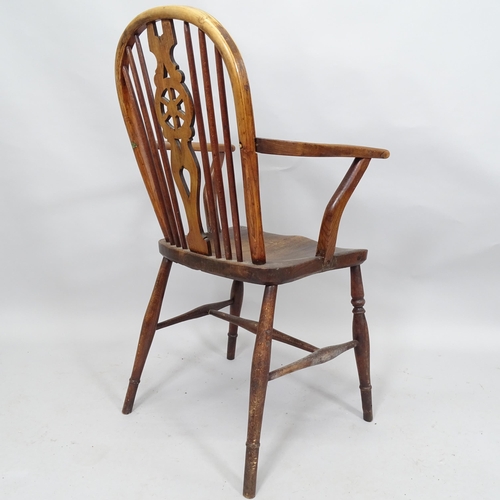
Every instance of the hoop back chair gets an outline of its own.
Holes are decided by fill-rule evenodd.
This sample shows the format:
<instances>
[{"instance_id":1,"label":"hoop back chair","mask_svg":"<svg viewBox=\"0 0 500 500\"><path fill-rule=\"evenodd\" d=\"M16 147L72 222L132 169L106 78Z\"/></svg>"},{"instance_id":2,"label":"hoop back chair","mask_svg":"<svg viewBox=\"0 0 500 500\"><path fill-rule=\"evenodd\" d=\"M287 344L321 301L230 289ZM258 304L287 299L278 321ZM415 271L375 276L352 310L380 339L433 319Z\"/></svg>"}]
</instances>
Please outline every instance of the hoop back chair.
<instances>
[{"instance_id":1,"label":"hoop back chair","mask_svg":"<svg viewBox=\"0 0 500 500\"><path fill-rule=\"evenodd\" d=\"M133 151L163 235L159 245L162 261L145 316L123 410L126 415L131 412L145 362L156 330L210 314L229 322L227 358L234 359L238 326L256 335L251 369L250 396L243 493L248 499L255 496L259 448L265 396L268 382L297 370L329 361L353 347L359 375L364 420L372 421L368 330L364 312L364 295L360 266L366 259L367 251L336 248L337 233L344 208L371 160L390 156L387 150L354 146L318 144L265 139L256 136L250 89L242 58L233 40L217 20L200 10L182 6L167 6L150 9L136 17L125 30L119 42L116 57L116 84L121 108ZM258 154L324 157L351 157L352 164L325 209L317 242L300 236L285 236L263 232L259 187ZM353 314L353 339L343 344L319 348L274 329L273 322L278 286L313 274L350 267ZM233 280L228 300L204 305L173 318L158 321L172 262ZM244 282L264 285L264 291L259 321L240 318ZM283 342L308 352L302 359L270 371L272 341ZM243 203L238 197L238 191L243 191Z\"/></svg>"}]
</instances>

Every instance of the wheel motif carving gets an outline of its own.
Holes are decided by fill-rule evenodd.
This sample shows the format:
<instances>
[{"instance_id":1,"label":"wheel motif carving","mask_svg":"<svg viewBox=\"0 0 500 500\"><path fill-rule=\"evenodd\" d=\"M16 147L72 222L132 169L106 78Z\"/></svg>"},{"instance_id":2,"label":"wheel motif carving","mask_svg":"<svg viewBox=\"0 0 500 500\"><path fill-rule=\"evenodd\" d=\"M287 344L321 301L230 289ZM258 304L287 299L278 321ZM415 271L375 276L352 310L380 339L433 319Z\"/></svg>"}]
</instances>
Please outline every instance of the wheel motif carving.
<instances>
[{"instance_id":1,"label":"wheel motif carving","mask_svg":"<svg viewBox=\"0 0 500 500\"><path fill-rule=\"evenodd\" d=\"M188 113L186 113L186 102L189 102L189 96L185 96L185 92L179 92L171 85L175 83L171 78L163 79L163 84L166 88L162 92L158 101L159 107L159 112L162 117L161 122L163 127L166 126L170 127L178 140L183 137L186 123L188 127L187 134L191 133L191 126L185 118L190 115L191 110L188 104Z\"/></svg>"}]
</instances>

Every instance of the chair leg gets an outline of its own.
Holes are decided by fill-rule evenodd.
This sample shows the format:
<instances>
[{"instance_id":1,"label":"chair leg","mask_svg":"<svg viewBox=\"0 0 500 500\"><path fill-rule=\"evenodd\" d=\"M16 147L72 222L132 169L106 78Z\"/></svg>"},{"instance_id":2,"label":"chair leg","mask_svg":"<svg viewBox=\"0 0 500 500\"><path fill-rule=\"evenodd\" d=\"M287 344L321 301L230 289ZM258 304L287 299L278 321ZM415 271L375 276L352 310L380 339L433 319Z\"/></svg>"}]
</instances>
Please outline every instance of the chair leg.
<instances>
[{"instance_id":1,"label":"chair leg","mask_svg":"<svg viewBox=\"0 0 500 500\"><path fill-rule=\"evenodd\" d=\"M234 301L230 307L230 314L235 316L239 316L241 312L242 304L243 300L244 288L243 282L237 281L233 281L231 292L231 299ZM227 360L234 360L235 357L236 343L238 335L238 326L230 323L228 333L227 356Z\"/></svg>"},{"instance_id":2,"label":"chair leg","mask_svg":"<svg viewBox=\"0 0 500 500\"><path fill-rule=\"evenodd\" d=\"M370 354L369 335L364 306L365 302L361 271L360 266L355 266L350 268L351 274L351 291L353 310L353 339L357 341L358 345L354 348L359 378L363 412L363 419L369 422L373 420L372 399L372 388L370 378Z\"/></svg>"},{"instance_id":3,"label":"chair leg","mask_svg":"<svg viewBox=\"0 0 500 500\"><path fill-rule=\"evenodd\" d=\"M253 355L251 373L248 430L246 446L246 454L244 478L243 495L247 498L254 498L256 491L256 486L258 459L265 398L268 383L271 353L273 323L277 291L277 285L267 285L265 288Z\"/></svg>"},{"instance_id":4,"label":"chair leg","mask_svg":"<svg viewBox=\"0 0 500 500\"><path fill-rule=\"evenodd\" d=\"M132 410L136 394L144 366L155 334L160 312L172 262L163 258L158 274L148 306L144 317L132 372L122 411L125 414L129 414Z\"/></svg>"}]
</instances>

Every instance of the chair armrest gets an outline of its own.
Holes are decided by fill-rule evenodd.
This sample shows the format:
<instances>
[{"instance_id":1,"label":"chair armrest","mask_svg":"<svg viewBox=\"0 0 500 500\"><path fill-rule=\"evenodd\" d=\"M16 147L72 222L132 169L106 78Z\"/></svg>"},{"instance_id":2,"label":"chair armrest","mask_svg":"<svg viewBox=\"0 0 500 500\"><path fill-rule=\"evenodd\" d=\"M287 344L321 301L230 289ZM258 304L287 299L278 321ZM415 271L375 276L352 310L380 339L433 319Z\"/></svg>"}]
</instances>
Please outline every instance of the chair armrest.
<instances>
[{"instance_id":1,"label":"chair armrest","mask_svg":"<svg viewBox=\"0 0 500 500\"><path fill-rule=\"evenodd\" d=\"M260 138L256 138L256 151L260 153L290 156L325 157L375 158L379 158L383 159L388 158L390 154L388 150L376 148L347 145L311 143Z\"/></svg>"},{"instance_id":2,"label":"chair armrest","mask_svg":"<svg viewBox=\"0 0 500 500\"><path fill-rule=\"evenodd\" d=\"M319 233L316 256L322 256L326 265L330 265L335 257L336 242L340 221L345 207L352 194L370 163L371 159L383 159L388 158L390 154L388 150L376 148L346 145L309 143L260 138L255 138L256 151L259 153L289 156L326 157L347 157L354 158L351 166L330 200L325 210Z\"/></svg>"}]
</instances>

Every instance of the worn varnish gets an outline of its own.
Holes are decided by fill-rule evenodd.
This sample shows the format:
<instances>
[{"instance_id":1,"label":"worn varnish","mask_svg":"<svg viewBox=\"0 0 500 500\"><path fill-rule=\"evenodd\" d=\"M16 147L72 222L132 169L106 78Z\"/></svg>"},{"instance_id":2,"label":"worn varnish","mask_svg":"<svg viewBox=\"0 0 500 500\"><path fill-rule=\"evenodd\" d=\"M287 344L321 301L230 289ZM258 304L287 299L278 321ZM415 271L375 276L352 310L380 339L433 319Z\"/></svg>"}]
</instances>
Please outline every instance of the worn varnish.
<instances>
[{"instance_id":1,"label":"worn varnish","mask_svg":"<svg viewBox=\"0 0 500 500\"><path fill-rule=\"evenodd\" d=\"M261 429L268 382L301 369L327 362L348 349L354 350L359 377L364 420L373 420L369 360L369 339L364 307L365 303L360 265L366 260L367 250L337 248L338 229L344 209L371 160L387 158L390 152L383 149L346 145L284 141L256 137L249 82L242 58L230 35L213 17L197 9L179 6L153 8L136 17L125 30L119 42L116 57L116 81L119 100L133 151L163 235L159 245L162 261L143 324L131 377L122 412L131 413L145 362L156 331L184 321L211 315L229 323L227 359L234 359L239 327L256 334L251 369L250 396L243 493L248 499L255 496ZM317 241L300 236L288 236L264 232L260 204L258 155L272 155L351 158L352 162L340 184L326 205ZM273 325L278 286L313 274L343 268L350 268L353 312L352 341L320 348L278 330ZM160 312L172 262L226 278L232 282L229 298L203 305L172 318L160 321ZM264 293L259 321L241 318L245 282L264 285ZM272 341L285 343L310 353L295 362L270 370Z\"/></svg>"}]
</instances>

